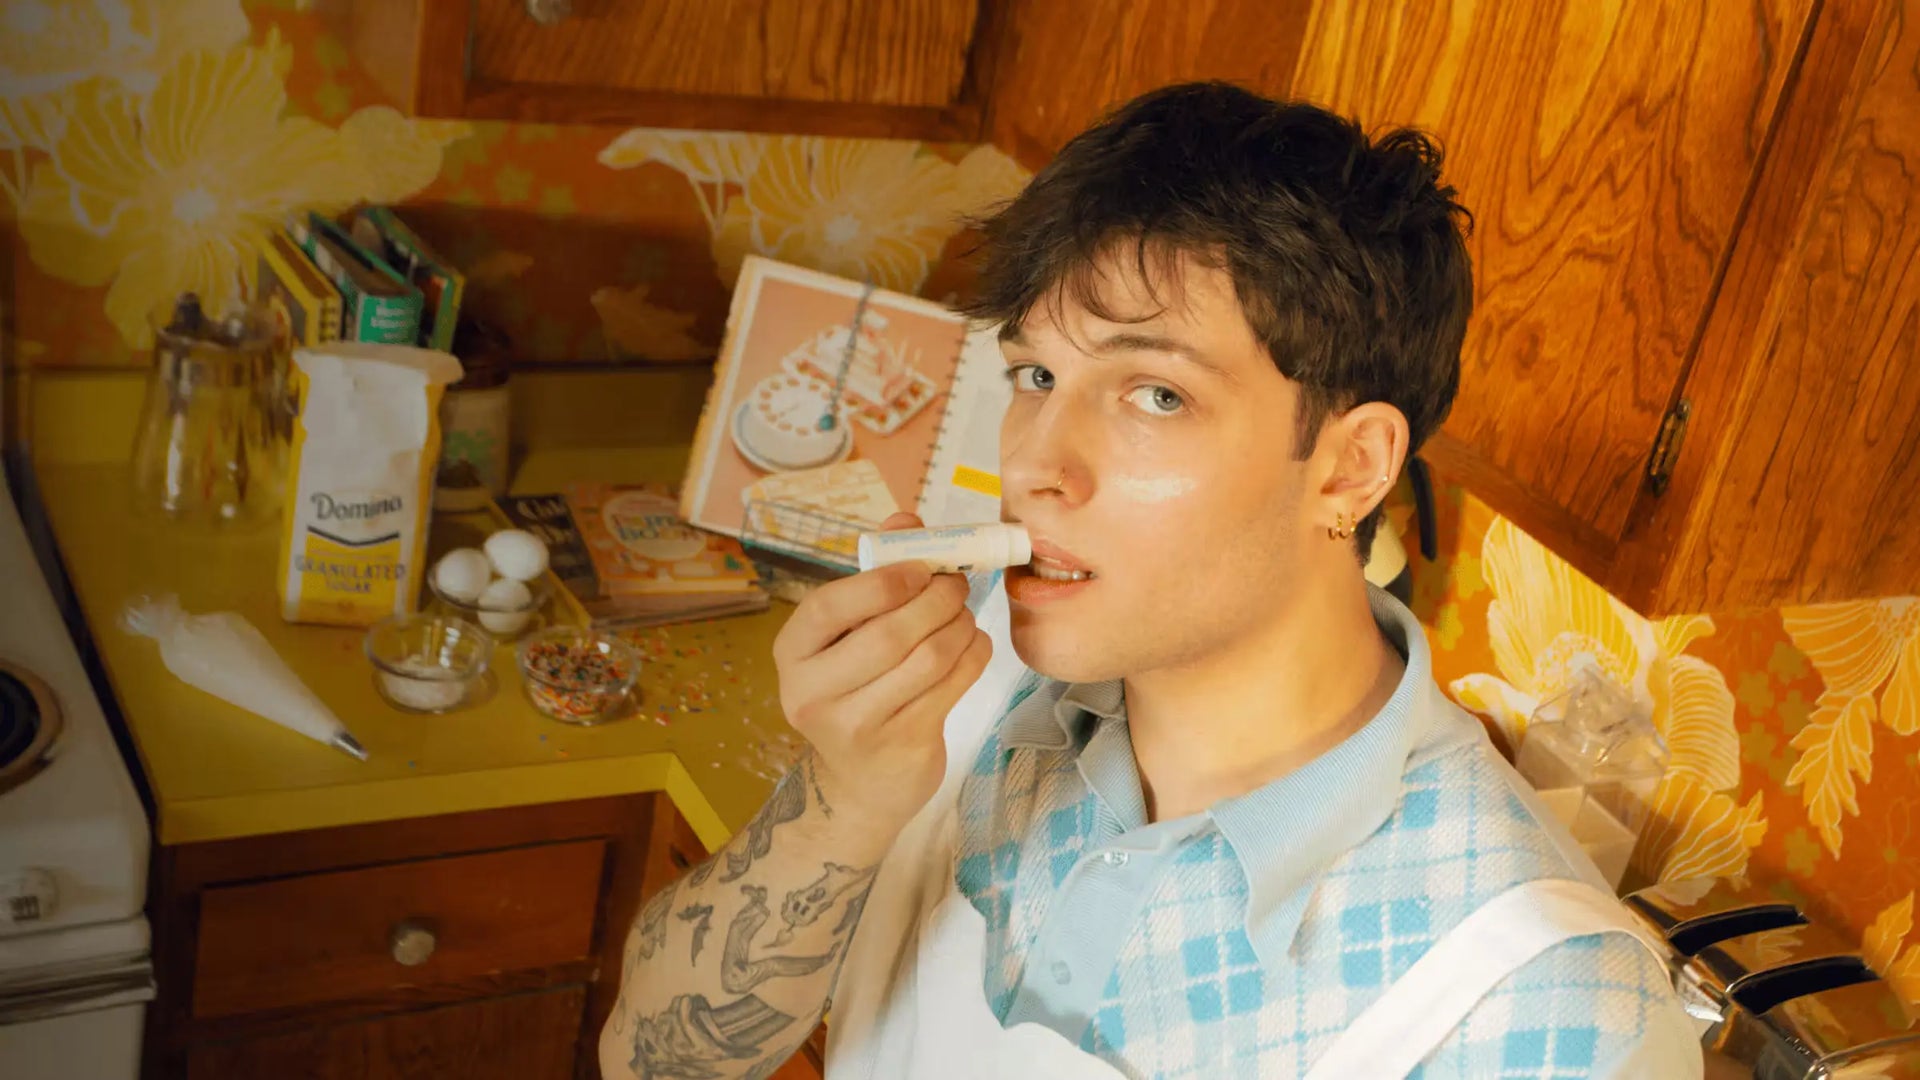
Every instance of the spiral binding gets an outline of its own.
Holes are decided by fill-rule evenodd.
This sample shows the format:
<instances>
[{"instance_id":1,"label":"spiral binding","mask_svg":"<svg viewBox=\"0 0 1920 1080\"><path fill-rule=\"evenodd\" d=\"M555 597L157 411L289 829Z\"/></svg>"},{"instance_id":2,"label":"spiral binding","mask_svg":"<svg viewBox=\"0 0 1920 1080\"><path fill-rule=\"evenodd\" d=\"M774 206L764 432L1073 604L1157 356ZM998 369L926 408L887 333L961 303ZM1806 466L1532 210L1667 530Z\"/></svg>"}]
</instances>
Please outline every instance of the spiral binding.
<instances>
[{"instance_id":1,"label":"spiral binding","mask_svg":"<svg viewBox=\"0 0 1920 1080\"><path fill-rule=\"evenodd\" d=\"M856 356L860 333L870 299L876 290L876 286L869 280L863 283L850 326L848 339L825 410L817 423L818 429L822 431L833 431L838 422L837 414L842 405L847 375Z\"/></svg>"},{"instance_id":2,"label":"spiral binding","mask_svg":"<svg viewBox=\"0 0 1920 1080\"><path fill-rule=\"evenodd\" d=\"M949 426L954 420L951 406L959 397L965 369L964 361L969 332L968 323L963 319L959 327L959 335L951 351L951 368L945 380L944 401L936 399L927 406L939 409L939 419L934 436L929 445L926 459L919 466L921 482L918 504L910 509L917 513L925 502L925 497L934 485L951 486L951 477L933 477L932 469L944 446Z\"/></svg>"}]
</instances>

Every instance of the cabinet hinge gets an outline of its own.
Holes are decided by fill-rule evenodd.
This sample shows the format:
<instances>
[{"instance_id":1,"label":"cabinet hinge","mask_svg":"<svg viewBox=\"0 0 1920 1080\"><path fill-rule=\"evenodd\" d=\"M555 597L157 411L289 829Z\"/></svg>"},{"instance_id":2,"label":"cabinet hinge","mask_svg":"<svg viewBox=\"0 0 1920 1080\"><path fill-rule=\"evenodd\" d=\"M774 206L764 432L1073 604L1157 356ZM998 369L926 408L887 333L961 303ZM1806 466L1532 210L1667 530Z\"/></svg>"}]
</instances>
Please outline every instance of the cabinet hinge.
<instances>
[{"instance_id":1,"label":"cabinet hinge","mask_svg":"<svg viewBox=\"0 0 1920 1080\"><path fill-rule=\"evenodd\" d=\"M1663 418L1648 467L1647 480L1650 491L1657 496L1665 494L1675 465L1681 451L1691 412L1691 402L1683 398L1678 400Z\"/></svg>"}]
</instances>

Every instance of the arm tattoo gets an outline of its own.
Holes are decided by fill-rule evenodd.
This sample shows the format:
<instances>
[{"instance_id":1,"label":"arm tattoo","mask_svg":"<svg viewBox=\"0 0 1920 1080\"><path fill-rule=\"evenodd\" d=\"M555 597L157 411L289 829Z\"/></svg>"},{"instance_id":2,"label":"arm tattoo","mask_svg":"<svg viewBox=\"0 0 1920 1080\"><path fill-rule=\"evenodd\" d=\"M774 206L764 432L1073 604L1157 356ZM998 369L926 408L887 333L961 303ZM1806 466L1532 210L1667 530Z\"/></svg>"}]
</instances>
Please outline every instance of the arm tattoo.
<instances>
[{"instance_id":1,"label":"arm tattoo","mask_svg":"<svg viewBox=\"0 0 1920 1080\"><path fill-rule=\"evenodd\" d=\"M837 937L847 934L856 927L863 914L864 907L871 889L863 888L850 898L841 918L832 933Z\"/></svg>"},{"instance_id":2,"label":"arm tattoo","mask_svg":"<svg viewBox=\"0 0 1920 1080\"><path fill-rule=\"evenodd\" d=\"M746 994L770 978L804 976L819 970L839 955L841 943L837 942L824 954L806 957L768 956L755 961L750 954L751 941L771 915L766 903L767 889L756 886L742 886L747 902L732 920L723 949L722 966L722 985L729 993Z\"/></svg>"},{"instance_id":3,"label":"arm tattoo","mask_svg":"<svg viewBox=\"0 0 1920 1080\"><path fill-rule=\"evenodd\" d=\"M747 826L744 844L726 849L727 871L719 878L722 883L734 881L745 874L754 862L771 851L772 831L776 826L798 819L805 810L806 795L797 771L790 771L778 784L769 800Z\"/></svg>"},{"instance_id":4,"label":"arm tattoo","mask_svg":"<svg viewBox=\"0 0 1920 1080\"><path fill-rule=\"evenodd\" d=\"M791 940L796 929L814 924L843 894L866 883L873 875L874 869L857 870L853 867L835 863L825 863L823 875L807 886L787 893L779 915L786 926L772 941L773 946L785 945Z\"/></svg>"},{"instance_id":5,"label":"arm tattoo","mask_svg":"<svg viewBox=\"0 0 1920 1080\"><path fill-rule=\"evenodd\" d=\"M650 959L664 942L668 928L667 918L677 886L675 881L662 888L643 908L638 918L639 943L637 953L638 960Z\"/></svg>"},{"instance_id":6,"label":"arm tattoo","mask_svg":"<svg viewBox=\"0 0 1920 1080\"><path fill-rule=\"evenodd\" d=\"M690 904L675 915L680 921L694 923L692 934L690 963L697 964L698 957L710 929L711 917L715 908L709 904Z\"/></svg>"},{"instance_id":7,"label":"arm tattoo","mask_svg":"<svg viewBox=\"0 0 1920 1080\"><path fill-rule=\"evenodd\" d=\"M634 1054L629 1067L642 1080L719 1080L725 1074L714 1066L723 1062L752 1060L766 1054L768 1040L791 1025L795 1018L774 1009L752 994L716 1008L701 994L684 994L674 998L666 1009L655 1015L639 1018L633 1041Z\"/></svg>"},{"instance_id":8,"label":"arm tattoo","mask_svg":"<svg viewBox=\"0 0 1920 1080\"><path fill-rule=\"evenodd\" d=\"M817 754L810 749L801 762L801 767L805 773L808 784L824 817L830 820L833 816L833 811L818 782L817 769Z\"/></svg>"},{"instance_id":9,"label":"arm tattoo","mask_svg":"<svg viewBox=\"0 0 1920 1080\"><path fill-rule=\"evenodd\" d=\"M769 1080L792 1058L805 1046L807 1040L804 1038L773 1053L758 1063L744 1075L743 1080Z\"/></svg>"}]
</instances>

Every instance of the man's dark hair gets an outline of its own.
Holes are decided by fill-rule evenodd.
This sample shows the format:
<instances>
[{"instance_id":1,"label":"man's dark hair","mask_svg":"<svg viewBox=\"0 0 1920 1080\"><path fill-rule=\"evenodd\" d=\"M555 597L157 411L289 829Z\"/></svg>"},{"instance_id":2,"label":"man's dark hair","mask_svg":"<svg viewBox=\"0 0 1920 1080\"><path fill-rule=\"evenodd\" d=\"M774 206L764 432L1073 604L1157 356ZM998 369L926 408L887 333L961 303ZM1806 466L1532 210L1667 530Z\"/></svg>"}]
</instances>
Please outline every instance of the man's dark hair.
<instances>
[{"instance_id":1,"label":"man's dark hair","mask_svg":"<svg viewBox=\"0 0 1920 1080\"><path fill-rule=\"evenodd\" d=\"M1172 85L1138 97L1068 143L1013 200L982 222L980 282L967 313L1016 331L1038 303L1068 296L1105 320L1126 321L1102 304L1095 260L1130 248L1148 288L1171 260L1183 254L1231 275L1242 311L1282 374L1301 385L1296 453L1307 457L1325 421L1364 402L1382 401L1397 407L1409 421L1411 455L1443 423L1458 388L1460 351L1471 306L1471 269L1463 234L1472 218L1440 180L1441 151L1426 135L1401 128L1371 141L1356 123L1309 104L1275 102L1226 83ZM1381 517L1377 511L1356 528L1356 547L1364 557Z\"/></svg>"}]
</instances>

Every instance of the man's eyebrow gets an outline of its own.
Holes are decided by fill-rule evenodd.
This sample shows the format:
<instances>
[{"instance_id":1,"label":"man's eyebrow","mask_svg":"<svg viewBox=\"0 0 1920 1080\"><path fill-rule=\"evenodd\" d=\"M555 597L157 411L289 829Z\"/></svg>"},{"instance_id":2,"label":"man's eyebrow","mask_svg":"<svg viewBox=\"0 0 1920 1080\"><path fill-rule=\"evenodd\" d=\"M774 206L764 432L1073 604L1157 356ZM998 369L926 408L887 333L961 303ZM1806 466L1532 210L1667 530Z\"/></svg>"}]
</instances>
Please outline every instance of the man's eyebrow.
<instances>
[{"instance_id":1,"label":"man's eyebrow","mask_svg":"<svg viewBox=\"0 0 1920 1080\"><path fill-rule=\"evenodd\" d=\"M1100 354L1128 351L1158 352L1173 355L1231 381L1232 374L1206 357L1197 349L1177 339L1140 332L1123 331L1092 342L1094 352Z\"/></svg>"}]
</instances>

